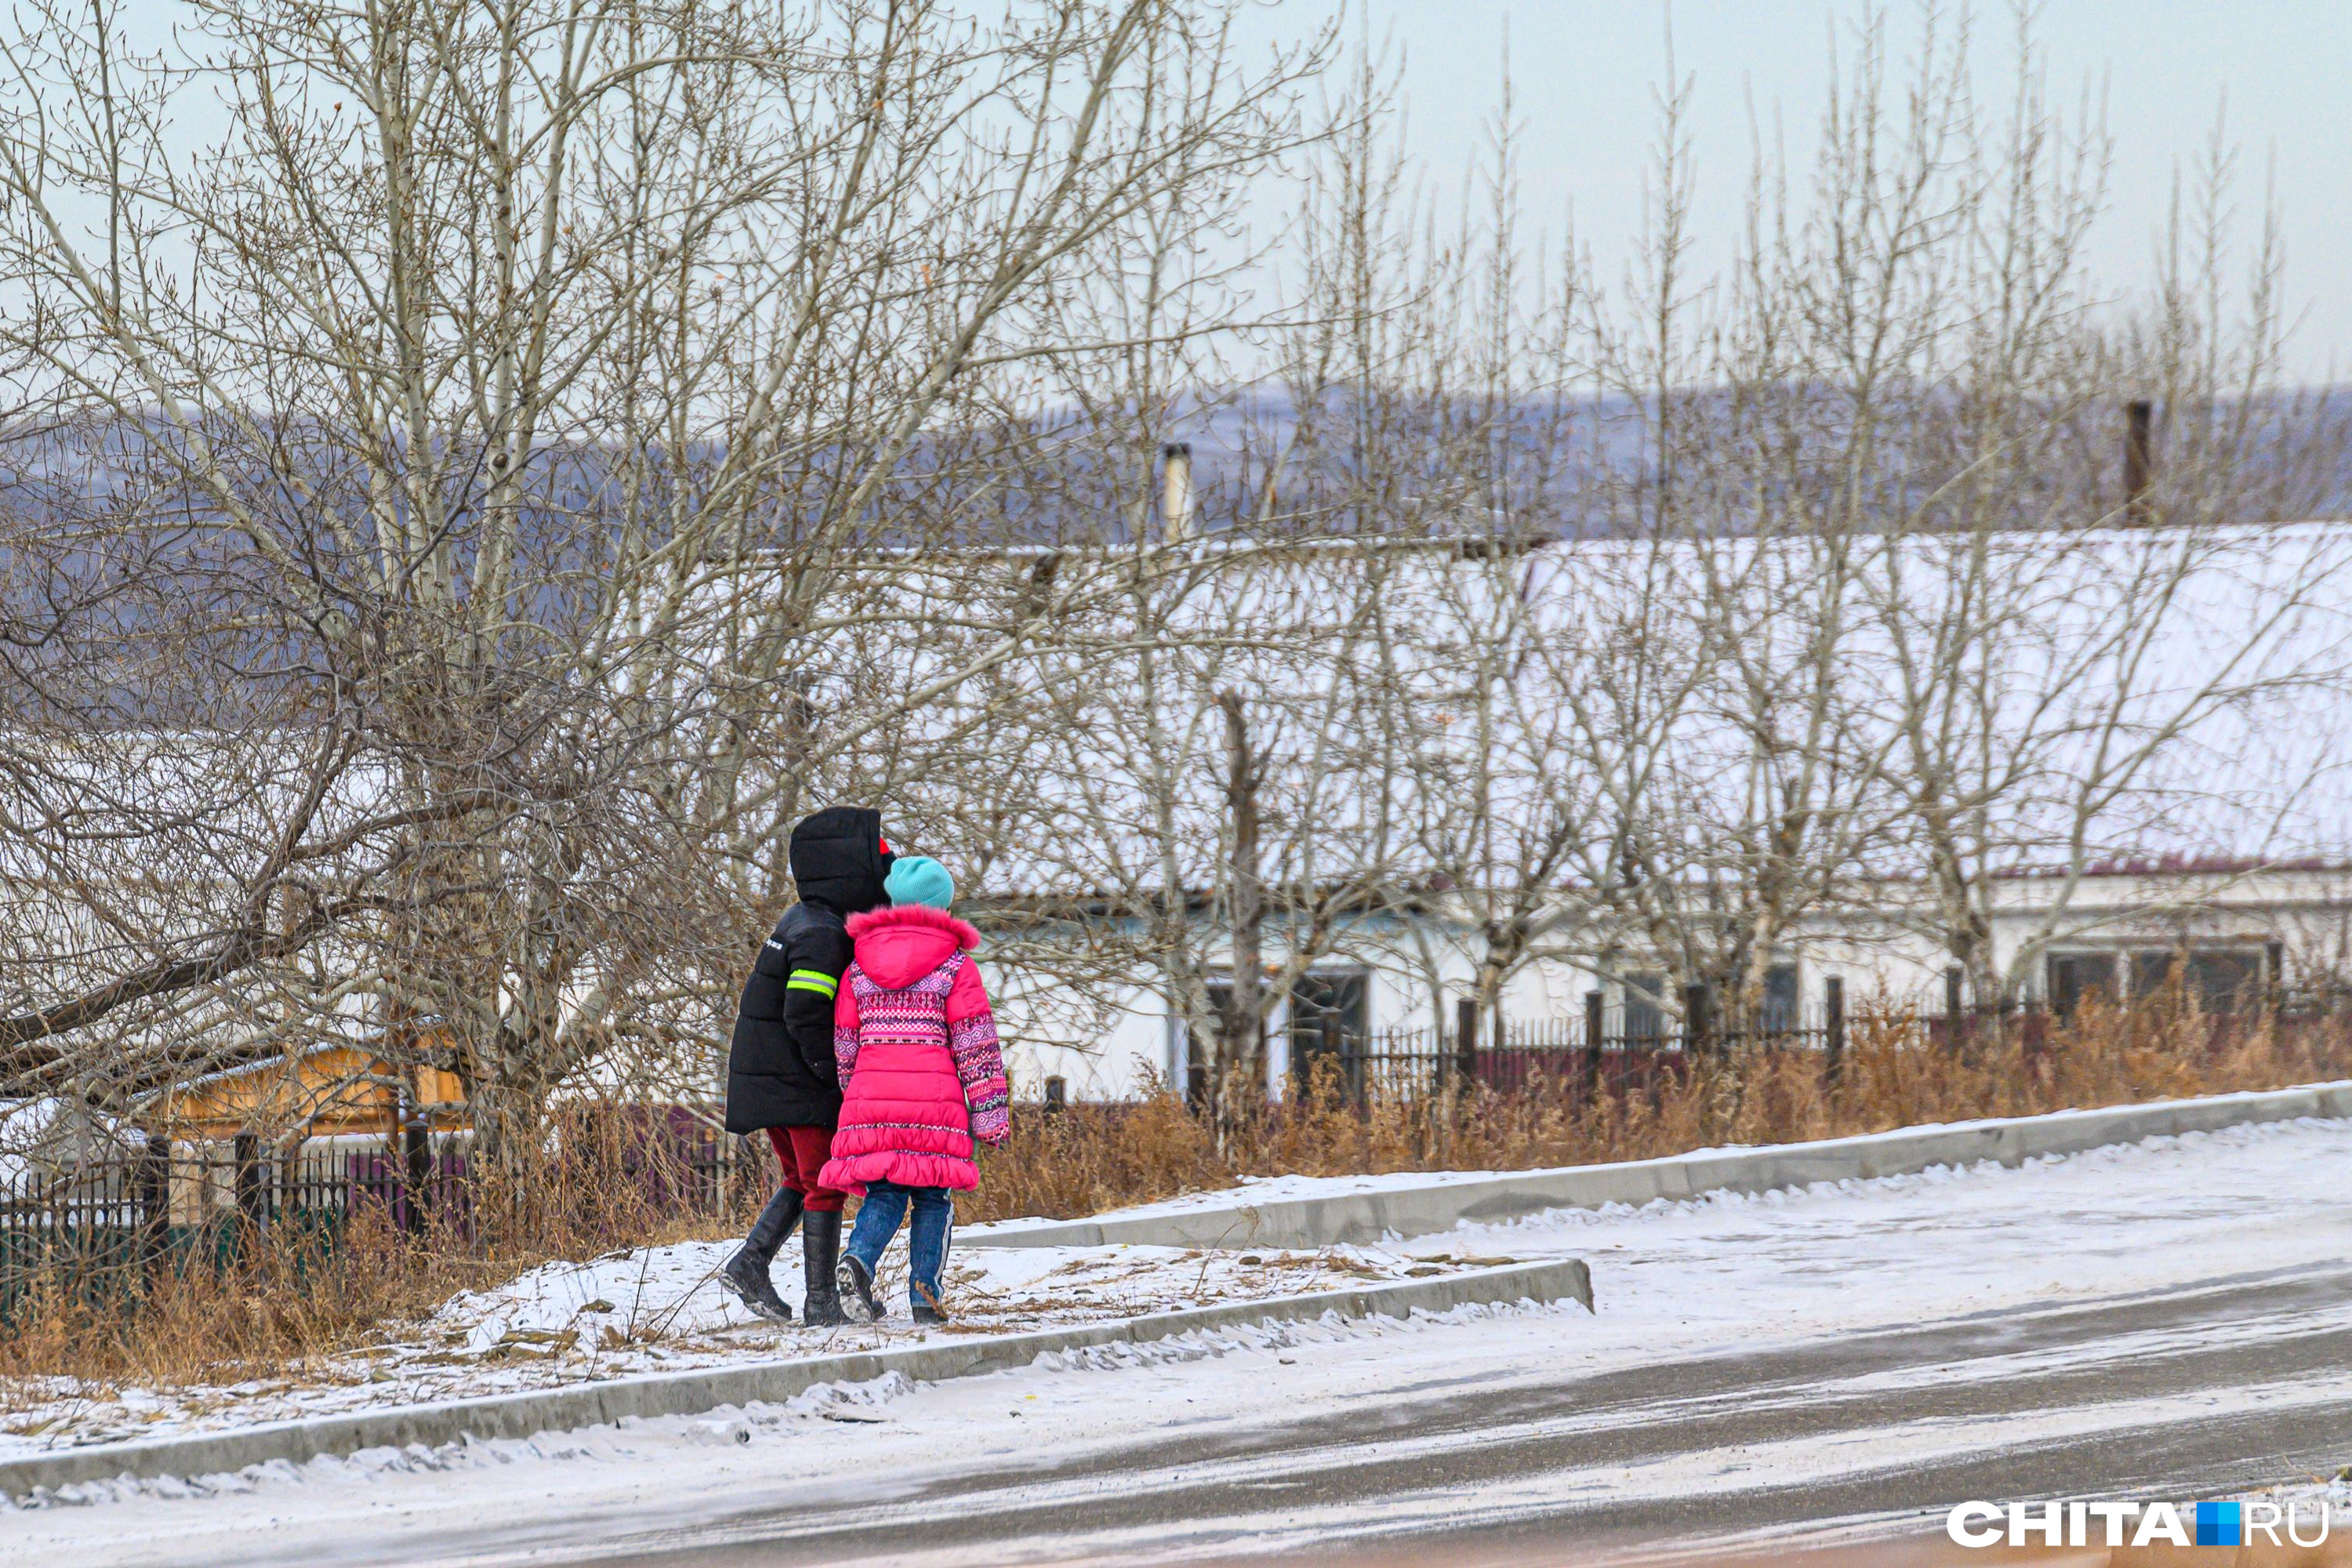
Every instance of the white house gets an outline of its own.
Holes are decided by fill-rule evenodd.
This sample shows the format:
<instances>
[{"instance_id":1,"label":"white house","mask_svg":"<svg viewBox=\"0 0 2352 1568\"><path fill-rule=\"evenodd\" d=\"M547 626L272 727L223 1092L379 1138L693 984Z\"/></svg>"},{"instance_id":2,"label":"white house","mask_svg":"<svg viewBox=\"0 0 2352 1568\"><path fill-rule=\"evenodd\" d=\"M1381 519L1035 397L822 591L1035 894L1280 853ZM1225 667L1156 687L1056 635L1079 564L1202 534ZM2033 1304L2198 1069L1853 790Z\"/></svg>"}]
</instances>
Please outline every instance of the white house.
<instances>
[{"instance_id":1,"label":"white house","mask_svg":"<svg viewBox=\"0 0 2352 1568\"><path fill-rule=\"evenodd\" d=\"M1874 541L1826 568L1814 541L1651 546L1620 541L1542 544L1505 558L1433 542L1329 547L1308 565L1252 566L1199 613L1244 620L1276 612L1335 626L1360 611L1365 561L1387 554L1370 593L1416 624L1412 647L1384 667L1445 724L1446 769L1404 768L1345 737L1317 742L1350 757L1324 779L1296 754L1277 759L1268 788L1329 792L1285 830L1322 836L1327 882L1365 869L1346 856L1386 855L1381 873L1417 890L1370 910L1316 956L1269 1020L1269 1090L1279 1096L1325 1011L1352 1037L1449 1030L1479 963L1477 910L1426 884L1444 812L1429 795L1447 779L1523 795L1530 810L1563 787L1606 787L1605 759L1555 732L1536 701L1583 702L1503 669L1490 655L1566 642L1604 679L1618 630L1661 600L1715 592L1727 571L1742 580L1669 634L1791 641L1780 661L1716 652L1729 700L1709 691L1629 742L1674 761L1696 839L1675 875L1714 875L1705 836L1752 820L1759 783L1777 780L1751 733L1779 713L1780 692L1738 708L1738 683L1764 668L1838 710L1837 732L1816 748L1857 781L1817 795L1815 809L1870 817L1835 885L1774 933L1762 980L1768 1019L1818 1016L1833 984L1850 1007L1875 1000L1935 1010L1988 1003L1941 930L1923 818L1932 807L1969 816L1960 892L1980 924L1977 965L2013 999L2065 1009L2092 988L2128 996L2179 978L2212 1005L2352 973L2352 523L1999 536L1962 566L1957 542L1931 537ZM1115 1099L1185 1078L1192 1047L1167 984L1142 965L1097 1028L1075 1029L1034 1002L1054 981L1013 963L1001 985L1017 1093ZM1673 1032L1679 1000L1670 964L1617 936L1603 964L1581 924L1597 861L1571 852L1541 893L1558 924L1511 968L1493 1010L1507 1026L1575 1026L1598 992L1610 1033ZM1108 796L1141 822L1153 805L1110 716L1091 724L1068 790L1100 819ZM1025 847L992 871L992 893L1096 889L1102 854L1054 849L1055 824L1041 819ZM1213 736L1192 757L1184 798L1163 804L1194 822L1181 874L1211 927L1218 811ZM1254 701L1308 710L1331 735L1337 677L1297 649L1250 664ZM1966 777L1937 779L1906 736L1932 722ZM1370 802L1416 819L1419 844L1373 843ZM1803 640L1831 604L1842 618L1832 657L1810 662ZM1951 659L1939 686L1910 668L1922 647ZM1228 962L1221 934L1199 936L1208 967ZM1205 697L1159 699L1194 718ZM1286 956L1278 920L1266 936L1274 963Z\"/></svg>"}]
</instances>

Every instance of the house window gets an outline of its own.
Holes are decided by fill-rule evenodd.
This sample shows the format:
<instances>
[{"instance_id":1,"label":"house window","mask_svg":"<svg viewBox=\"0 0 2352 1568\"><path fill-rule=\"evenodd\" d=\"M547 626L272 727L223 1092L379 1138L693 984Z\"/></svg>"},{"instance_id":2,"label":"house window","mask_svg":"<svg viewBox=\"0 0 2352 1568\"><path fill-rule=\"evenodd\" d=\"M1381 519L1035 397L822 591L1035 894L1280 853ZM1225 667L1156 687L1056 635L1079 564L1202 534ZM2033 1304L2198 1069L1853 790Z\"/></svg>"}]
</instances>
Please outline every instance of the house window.
<instances>
[{"instance_id":1,"label":"house window","mask_svg":"<svg viewBox=\"0 0 2352 1568\"><path fill-rule=\"evenodd\" d=\"M2169 950L2141 950L2130 954L2129 992L2134 1001L2145 1001L2160 995L2173 984L2176 954Z\"/></svg>"},{"instance_id":2,"label":"house window","mask_svg":"<svg viewBox=\"0 0 2352 1568\"><path fill-rule=\"evenodd\" d=\"M1231 980L1213 980L1206 983L1203 987L1207 1004L1208 1016L1213 1020L1222 1019L1233 1005L1234 988Z\"/></svg>"},{"instance_id":3,"label":"house window","mask_svg":"<svg viewBox=\"0 0 2352 1568\"><path fill-rule=\"evenodd\" d=\"M2193 951L2189 956L2187 981L2206 1014L2223 1015L2252 1010L2259 1006L2263 978L2263 953L2252 949Z\"/></svg>"},{"instance_id":4,"label":"house window","mask_svg":"<svg viewBox=\"0 0 2352 1568\"><path fill-rule=\"evenodd\" d=\"M1291 989L1289 1015L1289 1054L1292 1077L1302 1084L1309 1079L1317 1062L1326 1059L1336 1046L1344 1065L1346 1057L1360 1057L1369 1033L1369 975L1363 971L1314 972L1299 976ZM1326 1020L1336 1026L1336 1038L1326 1039Z\"/></svg>"},{"instance_id":5,"label":"house window","mask_svg":"<svg viewBox=\"0 0 2352 1568\"><path fill-rule=\"evenodd\" d=\"M2062 1018L2071 1018L2082 1000L2094 992L2112 1000L2116 994L2117 954L2110 953L2053 954L2048 960L2047 992L2053 1011Z\"/></svg>"},{"instance_id":6,"label":"house window","mask_svg":"<svg viewBox=\"0 0 2352 1568\"><path fill-rule=\"evenodd\" d=\"M2228 1015L2257 1007L2265 976L2264 953L2255 949L2200 949L2185 952L2165 950L2135 951L2130 957L2130 993L2136 1001L2172 995L2184 1002L2191 999L2208 1015Z\"/></svg>"},{"instance_id":7,"label":"house window","mask_svg":"<svg viewBox=\"0 0 2352 1568\"><path fill-rule=\"evenodd\" d=\"M1777 963L1766 970L1759 1025L1767 1033L1779 1033L1795 1030L1800 1026L1799 970L1795 963Z\"/></svg>"},{"instance_id":8,"label":"house window","mask_svg":"<svg viewBox=\"0 0 2352 1568\"><path fill-rule=\"evenodd\" d=\"M1626 1044L1656 1048L1666 1037L1664 1000L1667 978L1663 973L1643 972L1626 977L1622 1015L1622 1034Z\"/></svg>"}]
</instances>

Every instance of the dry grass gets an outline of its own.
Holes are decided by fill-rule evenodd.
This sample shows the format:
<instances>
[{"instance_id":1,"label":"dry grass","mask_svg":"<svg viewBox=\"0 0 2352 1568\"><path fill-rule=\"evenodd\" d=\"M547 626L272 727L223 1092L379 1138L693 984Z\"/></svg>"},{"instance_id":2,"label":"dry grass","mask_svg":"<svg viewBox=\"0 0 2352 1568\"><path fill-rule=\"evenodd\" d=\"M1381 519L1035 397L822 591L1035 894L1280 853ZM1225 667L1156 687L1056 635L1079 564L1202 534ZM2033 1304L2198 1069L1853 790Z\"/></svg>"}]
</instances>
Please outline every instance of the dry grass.
<instances>
[{"instance_id":1,"label":"dry grass","mask_svg":"<svg viewBox=\"0 0 2352 1568\"><path fill-rule=\"evenodd\" d=\"M415 1321L459 1291L495 1286L548 1260L595 1256L618 1245L660 1244L720 1233L732 1222L678 1212L641 1168L643 1143L620 1118L564 1118L555 1130L562 1153L519 1182L480 1184L465 1194L471 1223L445 1216L412 1235L399 1231L381 1205L362 1205L331 1233L292 1223L257 1229L231 1221L202 1240L202 1261L180 1253L166 1264L64 1256L10 1301L0 1336L0 1412L42 1395L27 1380L76 1378L92 1394L118 1384L161 1385L279 1375L301 1364L362 1347L391 1328Z\"/></svg>"},{"instance_id":2,"label":"dry grass","mask_svg":"<svg viewBox=\"0 0 2352 1568\"><path fill-rule=\"evenodd\" d=\"M2195 1016L2087 1011L2077 1025L2035 1046L2015 1033L1962 1048L1920 1048L1916 1027L1896 1019L1857 1020L1840 1081L1825 1086L1817 1052L1791 1051L1705 1062L1629 1092L1589 1097L1578 1082L1355 1107L1328 1090L1270 1111L1220 1141L1171 1098L1016 1116L1013 1142L985 1160L981 1189L958 1204L966 1223L1025 1215L1070 1216L1227 1184L1243 1173L1329 1175L1415 1170L1516 1168L1660 1156L1713 1144L1776 1142L1880 1131L1902 1125L2256 1089L2352 1076L2352 1031L2337 1024L2224 1031ZM590 1257L614 1247L725 1235L748 1215L679 1217L627 1165L616 1123L569 1129L566 1158L506 1192L477 1192L478 1224L403 1237L368 1210L329 1247L290 1226L245 1237L229 1265L142 1270L105 1289L63 1269L19 1300L0 1339L0 1410L50 1394L47 1378L76 1378L84 1391L285 1374L413 1322L457 1291L494 1285L550 1258Z\"/></svg>"},{"instance_id":3,"label":"dry grass","mask_svg":"<svg viewBox=\"0 0 2352 1568\"><path fill-rule=\"evenodd\" d=\"M2149 1010L2128 1014L2088 1005L2073 1028L2052 1030L2036 1045L2021 1030L1994 1031L1965 1048L1920 1048L1917 1025L1895 1016L1856 1019L1839 1081L1824 1085L1820 1053L1803 1050L1737 1056L1661 1077L1645 1089L1591 1098L1575 1080L1503 1096L1488 1092L1350 1106L1326 1083L1303 1104L1276 1110L1219 1141L1165 1096L1139 1106L1076 1106L1055 1117L1019 1117L1013 1143L985 1164L982 1189L958 1209L971 1222L1024 1215L1077 1215L1227 1184L1243 1174L1334 1175L1420 1170L1526 1168L1664 1156L1713 1145L1784 1142L1876 1131L1899 1126L2262 1089L2352 1076L2352 1031L2340 1023L2228 1029L2196 1015Z\"/></svg>"}]
</instances>

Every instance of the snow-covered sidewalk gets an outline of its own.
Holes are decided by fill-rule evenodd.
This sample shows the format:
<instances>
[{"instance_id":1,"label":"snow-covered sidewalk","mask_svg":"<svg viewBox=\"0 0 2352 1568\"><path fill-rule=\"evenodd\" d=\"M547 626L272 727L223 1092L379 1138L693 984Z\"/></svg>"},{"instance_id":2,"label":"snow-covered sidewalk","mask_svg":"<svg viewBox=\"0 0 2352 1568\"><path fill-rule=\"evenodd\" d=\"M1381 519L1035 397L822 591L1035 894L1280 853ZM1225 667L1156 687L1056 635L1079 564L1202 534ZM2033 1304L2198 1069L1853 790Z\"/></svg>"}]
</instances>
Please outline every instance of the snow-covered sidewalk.
<instances>
[{"instance_id":1,"label":"snow-covered sidewalk","mask_svg":"<svg viewBox=\"0 0 2352 1568\"><path fill-rule=\"evenodd\" d=\"M903 1240L885 1258L881 1284L893 1313L881 1323L824 1330L756 1320L719 1286L716 1271L737 1243L714 1240L618 1251L589 1261L541 1266L498 1289L457 1295L424 1323L399 1325L363 1349L262 1380L167 1388L85 1387L68 1380L13 1386L0 1421L0 1458L90 1444L216 1431L266 1422L551 1387L599 1379L914 1343L940 1336L1013 1332L1438 1275L1511 1258L1426 1258L1391 1250L1340 1247L1311 1252L1219 1252L1150 1247L991 1248L952 1254L945 1279L952 1323L919 1331L907 1320ZM800 1310L801 1261L796 1237L777 1258L772 1271L781 1293Z\"/></svg>"},{"instance_id":2,"label":"snow-covered sidewalk","mask_svg":"<svg viewBox=\"0 0 2352 1568\"><path fill-rule=\"evenodd\" d=\"M2267 1170L2281 1150L2352 1142L2352 1124L2311 1121L2242 1126L2032 1161L2020 1169L1939 1167L1911 1176L1821 1184L1801 1191L1559 1211L1373 1247L1340 1247L1308 1252L1184 1249L1149 1246L958 1247L946 1276L954 1323L924 1333L906 1321L903 1237L886 1258L882 1286L894 1315L881 1323L821 1331L754 1320L716 1281L732 1240L640 1248L535 1268L496 1289L459 1294L425 1322L400 1326L360 1351L258 1381L167 1388L13 1385L0 1416L0 1457L579 1384L602 1379L915 1343L946 1335L1016 1332L1565 1256L1591 1262L1604 1321L1619 1329L1639 1319L1643 1350L1702 1346L1774 1324L1808 1334L1887 1321L1887 1300L1944 1300L1953 1311L2006 1301L2063 1256L2059 1275L2106 1291L2173 1277L2166 1245L2200 1228L2214 1202L2212 1160ZM1482 1180L1495 1172L1254 1178L1234 1188L1118 1212L1118 1215ZM2291 1266L2308 1258L2313 1214L2285 1227L2250 1222L2232 1234L2233 1267ZM801 1263L795 1237L773 1265L780 1290L799 1308ZM1891 1230L1942 1234L1947 1245L1932 1252L1887 1247ZM2326 1161L2321 1189L2348 1194L2341 1157ZM2084 1208L2066 1200L2078 1190L2115 1204L2126 1171L2121 1209ZM2262 1176L2254 1190L2292 1191L2309 1173ZM2350 1198L2321 1212L2323 1226L2352 1220ZM2073 1289L2054 1278L2038 1289L2053 1300ZM1589 1352L1615 1337L1580 1335ZM1034 1222L1013 1221L985 1230L1017 1231Z\"/></svg>"},{"instance_id":3,"label":"snow-covered sidewalk","mask_svg":"<svg viewBox=\"0 0 2352 1568\"><path fill-rule=\"evenodd\" d=\"M1481 1258L1581 1257L1592 1262L1598 1308L1465 1308L1435 1319L1286 1325L1050 1357L1024 1369L935 1384L817 1388L787 1403L549 1436L277 1465L205 1481L88 1488L70 1500L109 1505L18 1511L0 1530L0 1562L146 1564L571 1560L593 1549L719 1546L763 1527L887 1531L933 1517L904 1500L937 1492L931 1508L1035 1520L976 1559L1108 1560L1140 1549L1103 1521L1122 1498L1164 1498L1229 1475L1248 1507L1154 1525L1150 1540L1170 1556L1313 1548L1383 1531L1492 1524L1648 1496L1720 1499L1767 1487L1809 1487L1908 1458L1977 1458L2094 1426L2175 1418L2195 1430L2256 1410L2263 1388L2211 1384L2156 1410L2146 1397L2107 1402L2097 1384L2043 1398L2047 1373L2131 1368L2205 1342L2247 1352L2312 1325L2232 1320L2093 1343L2066 1340L1885 1373L1822 1363L1822 1397L1855 1425L1624 1463L1600 1451L1612 1423L1671 1415L1676 1391L1623 1407L1528 1405L1541 1392L1652 1366L1749 1358L1767 1346L1846 1347L1865 1335L2197 1288L2218 1276L2292 1276L2352 1255L2352 1122L2305 1121L2166 1138L2008 1169L1984 1165L1774 1194L1546 1215L1417 1239L1376 1264L1403 1272ZM1537 1432L1561 1436L1556 1468L1314 1509L1310 1490L1259 1489L1278 1451L1284 1477L1346 1477L1383 1462L1454 1463ZM1939 1391L2007 1379L2023 1402L1972 1419L1879 1413L1923 1378ZM1426 1431L1382 1418L1400 1400L1444 1399L1496 1412L1491 1426ZM2332 1400L2350 1373L2299 1382L2297 1399ZM1050 1270L1041 1257L1003 1252L964 1262ZM481 1307L464 1331L502 1321L520 1309ZM872 1552L898 1563L919 1558L877 1539ZM1767 1405L1806 1391L1776 1383ZM2326 1491L2326 1479L2268 1478ZM1168 1260L1181 1283L1201 1262ZM549 1317L566 1298L541 1291Z\"/></svg>"}]
</instances>

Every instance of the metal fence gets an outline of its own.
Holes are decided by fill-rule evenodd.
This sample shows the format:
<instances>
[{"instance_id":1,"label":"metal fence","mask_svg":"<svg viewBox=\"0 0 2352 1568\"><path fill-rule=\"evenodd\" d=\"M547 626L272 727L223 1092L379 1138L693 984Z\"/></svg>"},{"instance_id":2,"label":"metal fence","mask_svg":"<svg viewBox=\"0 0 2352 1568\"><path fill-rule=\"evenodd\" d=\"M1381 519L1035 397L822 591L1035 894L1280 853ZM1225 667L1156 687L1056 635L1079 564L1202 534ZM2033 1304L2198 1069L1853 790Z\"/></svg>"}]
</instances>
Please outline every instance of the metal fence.
<instances>
[{"instance_id":1,"label":"metal fence","mask_svg":"<svg viewBox=\"0 0 2352 1568\"><path fill-rule=\"evenodd\" d=\"M394 1136L326 1138L273 1146L249 1134L218 1142L173 1140L161 1134L23 1163L21 1172L0 1175L0 1310L37 1275L99 1280L190 1258L233 1261L263 1235L291 1227L331 1246L356 1216L372 1216L394 1232L468 1242L479 1236L477 1207L481 1200L471 1133L409 1126ZM739 1180L768 1181L764 1158L678 1108L630 1108L608 1129L596 1168L626 1189L627 1211L640 1216L725 1213L737 1199Z\"/></svg>"},{"instance_id":2,"label":"metal fence","mask_svg":"<svg viewBox=\"0 0 2352 1568\"><path fill-rule=\"evenodd\" d=\"M232 1258L257 1236L293 1225L330 1244L356 1215L372 1215L395 1232L474 1239L481 1194L470 1135L409 1123L392 1136L343 1137L274 1146L249 1135L210 1142L149 1136L0 1173L0 1310L26 1279L62 1262L85 1278L149 1268L177 1257ZM1470 1091L1564 1096L1643 1093L1710 1053L1817 1052L1826 1074L1835 1075L1851 1027L1840 986L1832 981L1818 1009L1788 1011L1737 1031L1715 1026L1702 998L1686 997L1675 1016L1654 1007L1603 1007L1592 997L1579 1016L1495 1020L1460 1008L1450 1029L1429 1026L1353 1034L1334 1016L1288 1037L1290 1092L1335 1093L1358 1105ZM604 1108L571 1126L593 1130L604 1183L626 1189L629 1216L719 1215L764 1195L773 1174L763 1148L718 1132L706 1108L654 1105ZM1906 1012L1893 1020L1927 1048L1967 1049L2004 1040L2039 1050L2066 1020L2032 1006ZM2352 994L2331 992L2273 995L2258 1016L2289 1034L2352 1032ZM2206 1019L2217 1048L2250 1020L2242 1014ZM1061 1102L1050 1079L1045 1110Z\"/></svg>"},{"instance_id":3,"label":"metal fence","mask_svg":"<svg viewBox=\"0 0 2352 1568\"><path fill-rule=\"evenodd\" d=\"M1406 1098L1474 1087L1503 1093L1637 1090L1682 1069L1700 1053L1805 1050L1833 1054L1843 1047L1847 1021L1835 1001L1821 1011L1795 1012L1734 1031L1710 1026L1704 1007L1688 1008L1681 1018L1663 1017L1655 1009L1588 1006L1581 1016L1481 1021L1465 1005L1451 1030L1423 1027L1350 1034L1327 1016L1319 1031L1291 1038L1290 1076L1294 1089L1339 1093L1357 1100Z\"/></svg>"},{"instance_id":4,"label":"metal fence","mask_svg":"<svg viewBox=\"0 0 2352 1568\"><path fill-rule=\"evenodd\" d=\"M1703 992L1685 993L1675 1016L1654 1006L1605 1006L1591 996L1580 1016L1483 1021L1464 1003L1451 1029L1425 1027L1349 1034L1333 1016L1321 1019L1319 1031L1293 1035L1288 1047L1291 1089L1338 1093L1360 1103L1475 1088L1504 1093L1638 1093L1704 1057L1798 1051L1814 1053L1832 1078L1859 1026L1898 1030L1923 1047L1968 1050L2006 1042L2034 1052L2048 1047L2073 1019L2039 1002L1937 1011L1910 1008L1849 1013L1841 982L1832 978L1815 1006L1769 1009L1738 1029L1714 1020ZM2292 1036L2352 1030L2352 994L2334 991L2274 993L2258 1007L2200 1015L2210 1048L2219 1049L2257 1023Z\"/></svg>"}]
</instances>

